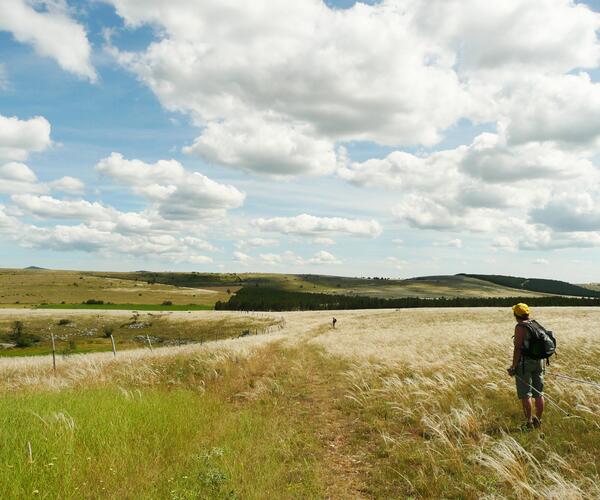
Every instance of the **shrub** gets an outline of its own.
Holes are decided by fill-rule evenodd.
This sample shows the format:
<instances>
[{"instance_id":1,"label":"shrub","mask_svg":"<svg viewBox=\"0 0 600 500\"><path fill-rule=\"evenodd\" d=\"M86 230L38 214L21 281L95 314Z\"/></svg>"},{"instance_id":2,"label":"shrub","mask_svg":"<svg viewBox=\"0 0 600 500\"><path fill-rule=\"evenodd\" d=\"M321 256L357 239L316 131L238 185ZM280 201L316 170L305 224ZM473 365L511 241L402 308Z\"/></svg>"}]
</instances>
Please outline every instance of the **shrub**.
<instances>
[{"instance_id":1,"label":"shrub","mask_svg":"<svg viewBox=\"0 0 600 500\"><path fill-rule=\"evenodd\" d=\"M68 319L61 319L60 321L59 319L58 325L61 326L67 325L71 323L72 321Z\"/></svg>"},{"instance_id":2,"label":"shrub","mask_svg":"<svg viewBox=\"0 0 600 500\"><path fill-rule=\"evenodd\" d=\"M162 305L165 306L172 306L173 304L173 302L169 300L164 300L166 301L163 301Z\"/></svg>"},{"instance_id":3,"label":"shrub","mask_svg":"<svg viewBox=\"0 0 600 500\"><path fill-rule=\"evenodd\" d=\"M103 300L89 299L87 301L83 302L84 304L91 305L103 305L104 303L104 301Z\"/></svg>"},{"instance_id":4,"label":"shrub","mask_svg":"<svg viewBox=\"0 0 600 500\"><path fill-rule=\"evenodd\" d=\"M103 329L103 333L105 338L110 338L114 331L114 327L110 325L104 325Z\"/></svg>"},{"instance_id":5,"label":"shrub","mask_svg":"<svg viewBox=\"0 0 600 500\"><path fill-rule=\"evenodd\" d=\"M22 348L31 346L40 340L40 337L32 334L28 334L25 332L24 325L21 321L15 321L13 324L11 333L9 335L10 340L15 343L16 347Z\"/></svg>"},{"instance_id":6,"label":"shrub","mask_svg":"<svg viewBox=\"0 0 600 500\"><path fill-rule=\"evenodd\" d=\"M75 340L74 339L70 339L68 343L68 347L64 348L61 352L62 355L65 356L75 353L77 349L77 345Z\"/></svg>"}]
</instances>

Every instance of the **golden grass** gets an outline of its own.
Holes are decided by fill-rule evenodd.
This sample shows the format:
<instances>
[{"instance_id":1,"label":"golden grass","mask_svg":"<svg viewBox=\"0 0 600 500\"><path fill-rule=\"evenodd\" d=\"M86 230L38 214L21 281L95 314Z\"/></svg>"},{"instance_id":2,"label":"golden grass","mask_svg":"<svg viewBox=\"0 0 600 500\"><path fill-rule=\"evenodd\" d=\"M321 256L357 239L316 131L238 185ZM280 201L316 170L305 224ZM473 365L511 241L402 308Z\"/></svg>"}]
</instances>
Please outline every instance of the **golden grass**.
<instances>
[{"instance_id":1,"label":"golden grass","mask_svg":"<svg viewBox=\"0 0 600 500\"><path fill-rule=\"evenodd\" d=\"M504 372L510 361L513 320L508 309L432 309L282 313L286 327L276 333L196 346L130 351L113 360L111 353L69 357L54 378L48 359L0 360L0 390L36 392L75 390L115 384L127 391L142 387L177 387L193 376L193 386L201 389L216 380L230 388L225 392L236 408L269 408L263 419L283 418L307 440L317 440L306 461L320 460L320 488L283 493L280 497L324 496L331 498L545 498L588 499L600 497L598 461L600 454L600 391L595 387L552 377L553 372L600 381L599 310L592 308L536 308L534 316L557 335L560 348L547 373L547 394L572 416L566 417L552 405L546 408L543 431L523 432L520 427L523 420L513 381ZM249 497L261 498L248 482L244 490ZM331 329L331 316L338 318L336 330ZM236 314L204 312L191 315ZM290 463L290 485L295 471ZM248 365L242 373L236 367Z\"/></svg>"},{"instance_id":2,"label":"golden grass","mask_svg":"<svg viewBox=\"0 0 600 500\"><path fill-rule=\"evenodd\" d=\"M64 302L68 304L77 304L91 299L118 304L161 304L165 300L177 305L213 305L219 300L224 301L228 300L227 287L212 287L200 289L154 284L115 277L100 277L85 272L71 271L21 270L1 269L0 274L0 304L9 305L21 304L21 305L46 303L57 304Z\"/></svg>"}]
</instances>

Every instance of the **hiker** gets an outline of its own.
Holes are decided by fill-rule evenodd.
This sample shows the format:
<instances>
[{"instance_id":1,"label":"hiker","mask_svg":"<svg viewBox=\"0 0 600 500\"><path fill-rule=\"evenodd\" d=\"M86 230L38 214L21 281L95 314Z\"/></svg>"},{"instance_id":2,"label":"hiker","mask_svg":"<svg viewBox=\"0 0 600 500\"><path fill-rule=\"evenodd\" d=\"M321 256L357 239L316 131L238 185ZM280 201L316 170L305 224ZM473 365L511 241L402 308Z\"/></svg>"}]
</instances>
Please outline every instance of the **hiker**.
<instances>
[{"instance_id":1,"label":"hiker","mask_svg":"<svg viewBox=\"0 0 600 500\"><path fill-rule=\"evenodd\" d=\"M336 324L337 322L337 320L334 316L332 322L333 329L335 329Z\"/></svg>"},{"instance_id":2,"label":"hiker","mask_svg":"<svg viewBox=\"0 0 600 500\"><path fill-rule=\"evenodd\" d=\"M539 359L542 354L547 360L546 350L533 353L532 346L535 342L536 348L540 346L537 340L540 336L538 332L540 328L555 343L552 336L552 332L548 332L538 323L529 318L530 311L527 304L520 303L513 306L512 310L517 322L514 332L514 346L512 364L508 369L509 376L515 376L517 395L521 401L527 421L525 425L527 429L540 428L544 409L544 399L543 395L544 385L544 358ZM535 401L535 415L533 414L532 397Z\"/></svg>"}]
</instances>

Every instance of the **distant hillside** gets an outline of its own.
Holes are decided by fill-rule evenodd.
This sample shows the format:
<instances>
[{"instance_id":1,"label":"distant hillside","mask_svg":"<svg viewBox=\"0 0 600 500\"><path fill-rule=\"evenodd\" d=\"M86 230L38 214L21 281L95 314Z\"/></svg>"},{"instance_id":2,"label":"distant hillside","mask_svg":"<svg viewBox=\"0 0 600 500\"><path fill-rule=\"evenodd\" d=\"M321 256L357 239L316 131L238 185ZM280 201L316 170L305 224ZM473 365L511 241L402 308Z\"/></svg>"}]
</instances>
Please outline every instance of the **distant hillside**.
<instances>
[{"instance_id":1,"label":"distant hillside","mask_svg":"<svg viewBox=\"0 0 600 500\"><path fill-rule=\"evenodd\" d=\"M363 278L354 278L318 275L300 275L304 282L304 291L364 296L382 298L421 297L427 298L448 297L511 297L516 295L515 289L464 275L451 276L447 275L427 276L398 280L373 277ZM538 292L520 291L517 295L528 296L538 296L546 294ZM287 290L294 291L293 287L289 286ZM290 285L299 283L289 281Z\"/></svg>"},{"instance_id":2,"label":"distant hillside","mask_svg":"<svg viewBox=\"0 0 600 500\"><path fill-rule=\"evenodd\" d=\"M562 281L556 280L533 278L527 278L510 276L496 275L464 274L462 275L493 283L499 285L516 289L549 294L583 297L600 297L600 291L594 290Z\"/></svg>"},{"instance_id":3,"label":"distant hillside","mask_svg":"<svg viewBox=\"0 0 600 500\"><path fill-rule=\"evenodd\" d=\"M567 306L571 307L586 306L600 306L600 300L593 298L580 298L560 296L549 296L527 297L518 296L508 297L443 297L433 298L405 297L389 299L384 298L361 296L337 295L325 293L294 292L264 287L244 287L235 294L230 296L227 302L218 301L215 305L215 310L270 311L336 310L362 309L457 307L509 307L514 304L525 300L533 306Z\"/></svg>"},{"instance_id":4,"label":"distant hillside","mask_svg":"<svg viewBox=\"0 0 600 500\"><path fill-rule=\"evenodd\" d=\"M578 284L578 286L580 286L586 289L597 291L600 291L600 283L588 283L584 284Z\"/></svg>"}]
</instances>

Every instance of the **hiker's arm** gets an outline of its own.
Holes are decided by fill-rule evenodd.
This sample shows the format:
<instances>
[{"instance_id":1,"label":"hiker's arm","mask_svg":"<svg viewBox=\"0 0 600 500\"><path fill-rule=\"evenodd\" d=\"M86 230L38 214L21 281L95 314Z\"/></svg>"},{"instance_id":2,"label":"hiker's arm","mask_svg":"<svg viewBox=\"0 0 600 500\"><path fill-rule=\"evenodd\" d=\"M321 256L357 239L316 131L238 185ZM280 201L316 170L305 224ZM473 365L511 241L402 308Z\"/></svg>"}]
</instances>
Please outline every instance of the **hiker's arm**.
<instances>
[{"instance_id":1,"label":"hiker's arm","mask_svg":"<svg viewBox=\"0 0 600 500\"><path fill-rule=\"evenodd\" d=\"M515 326L514 344L513 357L513 361L511 367L513 369L517 367L519 360L521 356L521 352L525 337L526 333L526 328L519 325Z\"/></svg>"}]
</instances>

